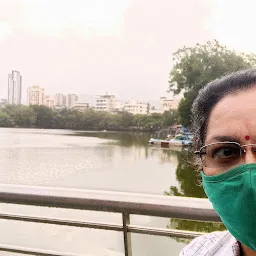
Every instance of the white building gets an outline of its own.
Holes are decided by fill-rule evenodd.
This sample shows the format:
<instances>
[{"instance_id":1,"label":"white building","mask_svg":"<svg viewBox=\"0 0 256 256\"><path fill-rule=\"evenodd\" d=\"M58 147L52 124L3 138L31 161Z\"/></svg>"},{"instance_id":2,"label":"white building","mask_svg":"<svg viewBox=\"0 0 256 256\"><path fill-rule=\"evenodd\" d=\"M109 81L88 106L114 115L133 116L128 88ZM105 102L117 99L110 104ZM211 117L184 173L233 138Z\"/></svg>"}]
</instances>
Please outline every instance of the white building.
<instances>
[{"instance_id":1,"label":"white building","mask_svg":"<svg viewBox=\"0 0 256 256\"><path fill-rule=\"evenodd\" d=\"M171 109L172 101L174 100L170 99L166 98L168 97L161 97L160 100L160 107L163 112L168 111Z\"/></svg>"},{"instance_id":2,"label":"white building","mask_svg":"<svg viewBox=\"0 0 256 256\"><path fill-rule=\"evenodd\" d=\"M130 113L135 114L141 114L145 115L149 113L149 103L140 102L136 100L131 100L127 102L126 102L124 106L124 110Z\"/></svg>"},{"instance_id":3,"label":"white building","mask_svg":"<svg viewBox=\"0 0 256 256\"><path fill-rule=\"evenodd\" d=\"M82 112L88 109L89 109L89 104L84 102L75 102L74 106L71 108Z\"/></svg>"},{"instance_id":4,"label":"white building","mask_svg":"<svg viewBox=\"0 0 256 256\"><path fill-rule=\"evenodd\" d=\"M55 102L53 98L51 96L47 95L45 95L44 98L44 105L50 108L53 108L55 106Z\"/></svg>"},{"instance_id":5,"label":"white building","mask_svg":"<svg viewBox=\"0 0 256 256\"><path fill-rule=\"evenodd\" d=\"M124 102L120 100L116 100L114 110L113 108L113 112L119 112L124 111L125 102L124 104Z\"/></svg>"},{"instance_id":6,"label":"white building","mask_svg":"<svg viewBox=\"0 0 256 256\"><path fill-rule=\"evenodd\" d=\"M165 97L161 97L160 100L156 101L152 101L150 105L149 114L151 114L156 113L161 114L172 109L174 110L178 109L179 104L181 99L181 95L177 95L179 96L174 96L170 98Z\"/></svg>"},{"instance_id":7,"label":"white building","mask_svg":"<svg viewBox=\"0 0 256 256\"><path fill-rule=\"evenodd\" d=\"M116 96L114 95L104 94L106 95L100 95L96 97L96 101L95 110L102 111L110 112L114 112L116 108Z\"/></svg>"},{"instance_id":8,"label":"white building","mask_svg":"<svg viewBox=\"0 0 256 256\"><path fill-rule=\"evenodd\" d=\"M44 105L45 101L44 102L45 97L44 93L44 89L39 87L40 86L33 86L28 88L27 93L28 104L31 105Z\"/></svg>"},{"instance_id":9,"label":"white building","mask_svg":"<svg viewBox=\"0 0 256 256\"><path fill-rule=\"evenodd\" d=\"M177 109L180 101L180 98L173 98L169 99L166 97L161 97L160 100L160 108L162 111L163 112L168 111L172 109Z\"/></svg>"},{"instance_id":10,"label":"white building","mask_svg":"<svg viewBox=\"0 0 256 256\"><path fill-rule=\"evenodd\" d=\"M66 105L66 96L62 94L56 94L54 97L54 105L58 107L65 107Z\"/></svg>"},{"instance_id":11,"label":"white building","mask_svg":"<svg viewBox=\"0 0 256 256\"><path fill-rule=\"evenodd\" d=\"M66 104L67 108L73 108L75 104L75 102L79 101L78 100L78 96L75 94L68 94L66 100Z\"/></svg>"},{"instance_id":12,"label":"white building","mask_svg":"<svg viewBox=\"0 0 256 256\"><path fill-rule=\"evenodd\" d=\"M8 75L8 104L17 104L15 105L21 104L21 100L22 84L22 76L21 76L19 71L12 71L12 73Z\"/></svg>"}]
</instances>

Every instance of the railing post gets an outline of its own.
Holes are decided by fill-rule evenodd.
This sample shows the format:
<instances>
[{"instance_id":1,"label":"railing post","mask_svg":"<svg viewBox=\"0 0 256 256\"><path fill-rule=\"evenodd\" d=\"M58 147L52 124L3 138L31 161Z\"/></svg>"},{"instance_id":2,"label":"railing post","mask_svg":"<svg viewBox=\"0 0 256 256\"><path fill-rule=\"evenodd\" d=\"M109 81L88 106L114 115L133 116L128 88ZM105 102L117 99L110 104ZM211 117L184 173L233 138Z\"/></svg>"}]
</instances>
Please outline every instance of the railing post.
<instances>
[{"instance_id":1,"label":"railing post","mask_svg":"<svg viewBox=\"0 0 256 256\"><path fill-rule=\"evenodd\" d=\"M128 213L124 213L122 214L123 224L123 228L124 244L125 256L132 256L132 251L131 238L131 234L132 233L128 232L127 224L128 226L130 223L130 215Z\"/></svg>"}]
</instances>

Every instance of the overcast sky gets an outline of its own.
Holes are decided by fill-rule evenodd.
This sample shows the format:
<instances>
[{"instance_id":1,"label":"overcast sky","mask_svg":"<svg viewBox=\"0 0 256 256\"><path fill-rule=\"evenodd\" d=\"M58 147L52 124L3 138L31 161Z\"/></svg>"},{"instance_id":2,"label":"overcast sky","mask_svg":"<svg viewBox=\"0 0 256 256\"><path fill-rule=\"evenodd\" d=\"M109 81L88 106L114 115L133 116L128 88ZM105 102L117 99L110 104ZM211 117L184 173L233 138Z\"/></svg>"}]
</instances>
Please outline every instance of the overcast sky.
<instances>
[{"instance_id":1,"label":"overcast sky","mask_svg":"<svg viewBox=\"0 0 256 256\"><path fill-rule=\"evenodd\" d=\"M209 40L216 39L234 49L249 52L256 52L255 17L256 1L216 0L0 0L0 98L7 98L7 77L11 70L19 70L23 77L23 101L26 100L26 90L28 86L38 85L46 89L46 94L65 93L71 93L95 95L95 94L114 93L121 99L136 98L140 100L153 100L165 95L168 88L168 75L172 67L171 56L178 48L185 45L189 46Z\"/></svg>"}]
</instances>

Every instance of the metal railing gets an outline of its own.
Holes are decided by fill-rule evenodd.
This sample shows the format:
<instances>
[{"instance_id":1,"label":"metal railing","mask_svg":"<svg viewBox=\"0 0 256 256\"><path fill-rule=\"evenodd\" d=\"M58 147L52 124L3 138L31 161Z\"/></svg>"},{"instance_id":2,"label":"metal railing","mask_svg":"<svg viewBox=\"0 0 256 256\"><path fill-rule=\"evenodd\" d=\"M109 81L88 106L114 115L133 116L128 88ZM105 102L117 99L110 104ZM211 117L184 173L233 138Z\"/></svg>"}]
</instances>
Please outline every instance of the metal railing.
<instances>
[{"instance_id":1,"label":"metal railing","mask_svg":"<svg viewBox=\"0 0 256 256\"><path fill-rule=\"evenodd\" d=\"M118 213L122 214L122 224L114 224L84 221L77 221L58 218L49 218L0 212L0 219L39 223L60 225L65 226L79 227L108 230L123 232L125 256L132 256L131 233L135 233L182 238L194 238L203 233L189 231L185 231L163 228L147 227L130 224L130 215L142 215L183 219L189 220L219 222L220 220L218 216L207 199L201 199L181 197L151 195L145 194L119 192L101 191L57 188L11 185L2 184L0 187L0 203L39 206L70 209L88 210ZM70 256L70 254L15 246L5 245L0 244L0 251L19 253L32 255L55 256Z\"/></svg>"}]
</instances>

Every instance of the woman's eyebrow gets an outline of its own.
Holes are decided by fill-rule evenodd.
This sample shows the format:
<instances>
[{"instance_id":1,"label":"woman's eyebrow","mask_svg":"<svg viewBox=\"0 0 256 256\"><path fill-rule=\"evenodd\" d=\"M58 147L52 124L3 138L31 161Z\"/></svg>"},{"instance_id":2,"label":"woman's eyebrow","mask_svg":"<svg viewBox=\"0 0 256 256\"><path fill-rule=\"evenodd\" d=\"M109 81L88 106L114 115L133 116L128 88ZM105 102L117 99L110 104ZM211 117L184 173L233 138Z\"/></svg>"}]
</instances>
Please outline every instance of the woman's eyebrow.
<instances>
[{"instance_id":1,"label":"woman's eyebrow","mask_svg":"<svg viewBox=\"0 0 256 256\"><path fill-rule=\"evenodd\" d=\"M212 140L210 141L215 140L221 142L228 142L226 141L231 142L235 142L240 143L240 139L238 137L234 136L216 136L210 139Z\"/></svg>"}]
</instances>

